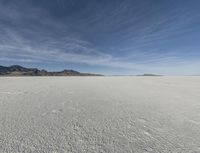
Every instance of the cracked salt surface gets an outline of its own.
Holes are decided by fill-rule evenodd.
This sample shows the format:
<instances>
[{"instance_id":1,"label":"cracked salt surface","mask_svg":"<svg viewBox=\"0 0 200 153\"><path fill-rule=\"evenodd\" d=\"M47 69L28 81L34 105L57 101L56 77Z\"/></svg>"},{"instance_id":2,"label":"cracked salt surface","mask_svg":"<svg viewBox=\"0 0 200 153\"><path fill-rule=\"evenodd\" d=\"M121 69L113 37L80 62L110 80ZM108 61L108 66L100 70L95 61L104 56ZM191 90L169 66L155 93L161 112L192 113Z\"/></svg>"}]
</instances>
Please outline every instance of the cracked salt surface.
<instances>
[{"instance_id":1,"label":"cracked salt surface","mask_svg":"<svg viewBox=\"0 0 200 153\"><path fill-rule=\"evenodd\" d=\"M23 92L12 92L4 91L0 91L0 94L6 94L13 95L11 94L15 95L24 94Z\"/></svg>"},{"instance_id":2,"label":"cracked salt surface","mask_svg":"<svg viewBox=\"0 0 200 153\"><path fill-rule=\"evenodd\" d=\"M130 152L139 153L195 153L200 152L200 102L200 77L33 77L21 78L17 77L7 78L1 77L0 82L0 152L5 153L29 153L33 152L48 153L100 153L132 153Z\"/></svg>"}]
</instances>

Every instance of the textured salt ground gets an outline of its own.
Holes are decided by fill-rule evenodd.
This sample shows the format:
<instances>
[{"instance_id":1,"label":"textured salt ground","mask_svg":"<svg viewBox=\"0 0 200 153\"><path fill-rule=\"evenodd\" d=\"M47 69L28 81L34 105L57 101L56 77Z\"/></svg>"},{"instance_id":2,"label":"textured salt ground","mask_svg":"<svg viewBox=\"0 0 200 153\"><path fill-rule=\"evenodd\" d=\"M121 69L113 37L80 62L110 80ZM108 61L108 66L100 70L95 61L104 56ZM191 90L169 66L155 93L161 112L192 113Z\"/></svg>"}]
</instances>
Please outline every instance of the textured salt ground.
<instances>
[{"instance_id":1,"label":"textured salt ground","mask_svg":"<svg viewBox=\"0 0 200 153\"><path fill-rule=\"evenodd\" d=\"M124 153L128 152L143 153L200 153L200 77L4 77L0 79L0 152L5 153L66 153L70 152L79 153L83 152L88 153L102 152L109 153Z\"/></svg>"}]
</instances>

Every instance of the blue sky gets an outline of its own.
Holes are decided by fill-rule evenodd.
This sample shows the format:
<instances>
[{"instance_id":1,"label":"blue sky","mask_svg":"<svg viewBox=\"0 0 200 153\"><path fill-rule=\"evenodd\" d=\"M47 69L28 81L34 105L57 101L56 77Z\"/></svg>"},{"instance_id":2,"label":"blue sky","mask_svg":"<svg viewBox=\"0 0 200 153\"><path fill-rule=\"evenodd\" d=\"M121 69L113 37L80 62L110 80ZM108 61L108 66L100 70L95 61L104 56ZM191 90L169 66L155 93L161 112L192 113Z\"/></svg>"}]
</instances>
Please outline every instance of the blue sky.
<instances>
[{"instance_id":1,"label":"blue sky","mask_svg":"<svg viewBox=\"0 0 200 153\"><path fill-rule=\"evenodd\" d=\"M200 74L200 0L100 0L0 0L0 65L7 65L18 64L29 67L34 67L43 68L49 70L74 69L83 72L89 72L105 74L136 74L151 73L169 75L185 75Z\"/></svg>"}]
</instances>

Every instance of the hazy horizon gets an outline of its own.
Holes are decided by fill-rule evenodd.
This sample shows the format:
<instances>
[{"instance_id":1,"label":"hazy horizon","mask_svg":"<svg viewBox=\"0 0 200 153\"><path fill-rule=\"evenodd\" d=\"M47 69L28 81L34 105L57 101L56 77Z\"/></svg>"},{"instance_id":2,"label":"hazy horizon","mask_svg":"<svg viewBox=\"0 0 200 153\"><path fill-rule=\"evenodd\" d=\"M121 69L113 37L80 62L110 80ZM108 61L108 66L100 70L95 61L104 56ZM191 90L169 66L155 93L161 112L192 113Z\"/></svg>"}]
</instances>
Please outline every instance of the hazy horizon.
<instances>
[{"instance_id":1,"label":"hazy horizon","mask_svg":"<svg viewBox=\"0 0 200 153\"><path fill-rule=\"evenodd\" d=\"M196 0L192 1L182 0L172 1L146 0L142 1L136 0L108 0L110 1L102 0L58 0L54 1L50 0L23 0L19 1L15 0L10 1L6 0L0 0L0 65L6 66L13 65L21 65L25 67L34 67L51 71L57 71L65 69L71 69L83 72L96 73L106 75L133 75L151 73L151 74L174 75L196 75L200 74L200 47L199 43L200 35L200 12L199 7L200 1Z\"/></svg>"}]
</instances>

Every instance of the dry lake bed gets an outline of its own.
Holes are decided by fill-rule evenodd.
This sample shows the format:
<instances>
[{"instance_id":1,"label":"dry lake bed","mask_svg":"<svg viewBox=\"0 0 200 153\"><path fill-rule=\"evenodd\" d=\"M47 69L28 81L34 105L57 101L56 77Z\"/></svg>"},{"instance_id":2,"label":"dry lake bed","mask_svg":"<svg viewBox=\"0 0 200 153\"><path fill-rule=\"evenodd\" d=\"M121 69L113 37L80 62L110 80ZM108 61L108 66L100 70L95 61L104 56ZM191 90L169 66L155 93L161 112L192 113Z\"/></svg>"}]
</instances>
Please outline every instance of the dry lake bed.
<instances>
[{"instance_id":1,"label":"dry lake bed","mask_svg":"<svg viewBox=\"0 0 200 153\"><path fill-rule=\"evenodd\" d=\"M141 77L136 77L0 77L0 152L3 153L99 153L200 153L200 77Z\"/></svg>"}]
</instances>

